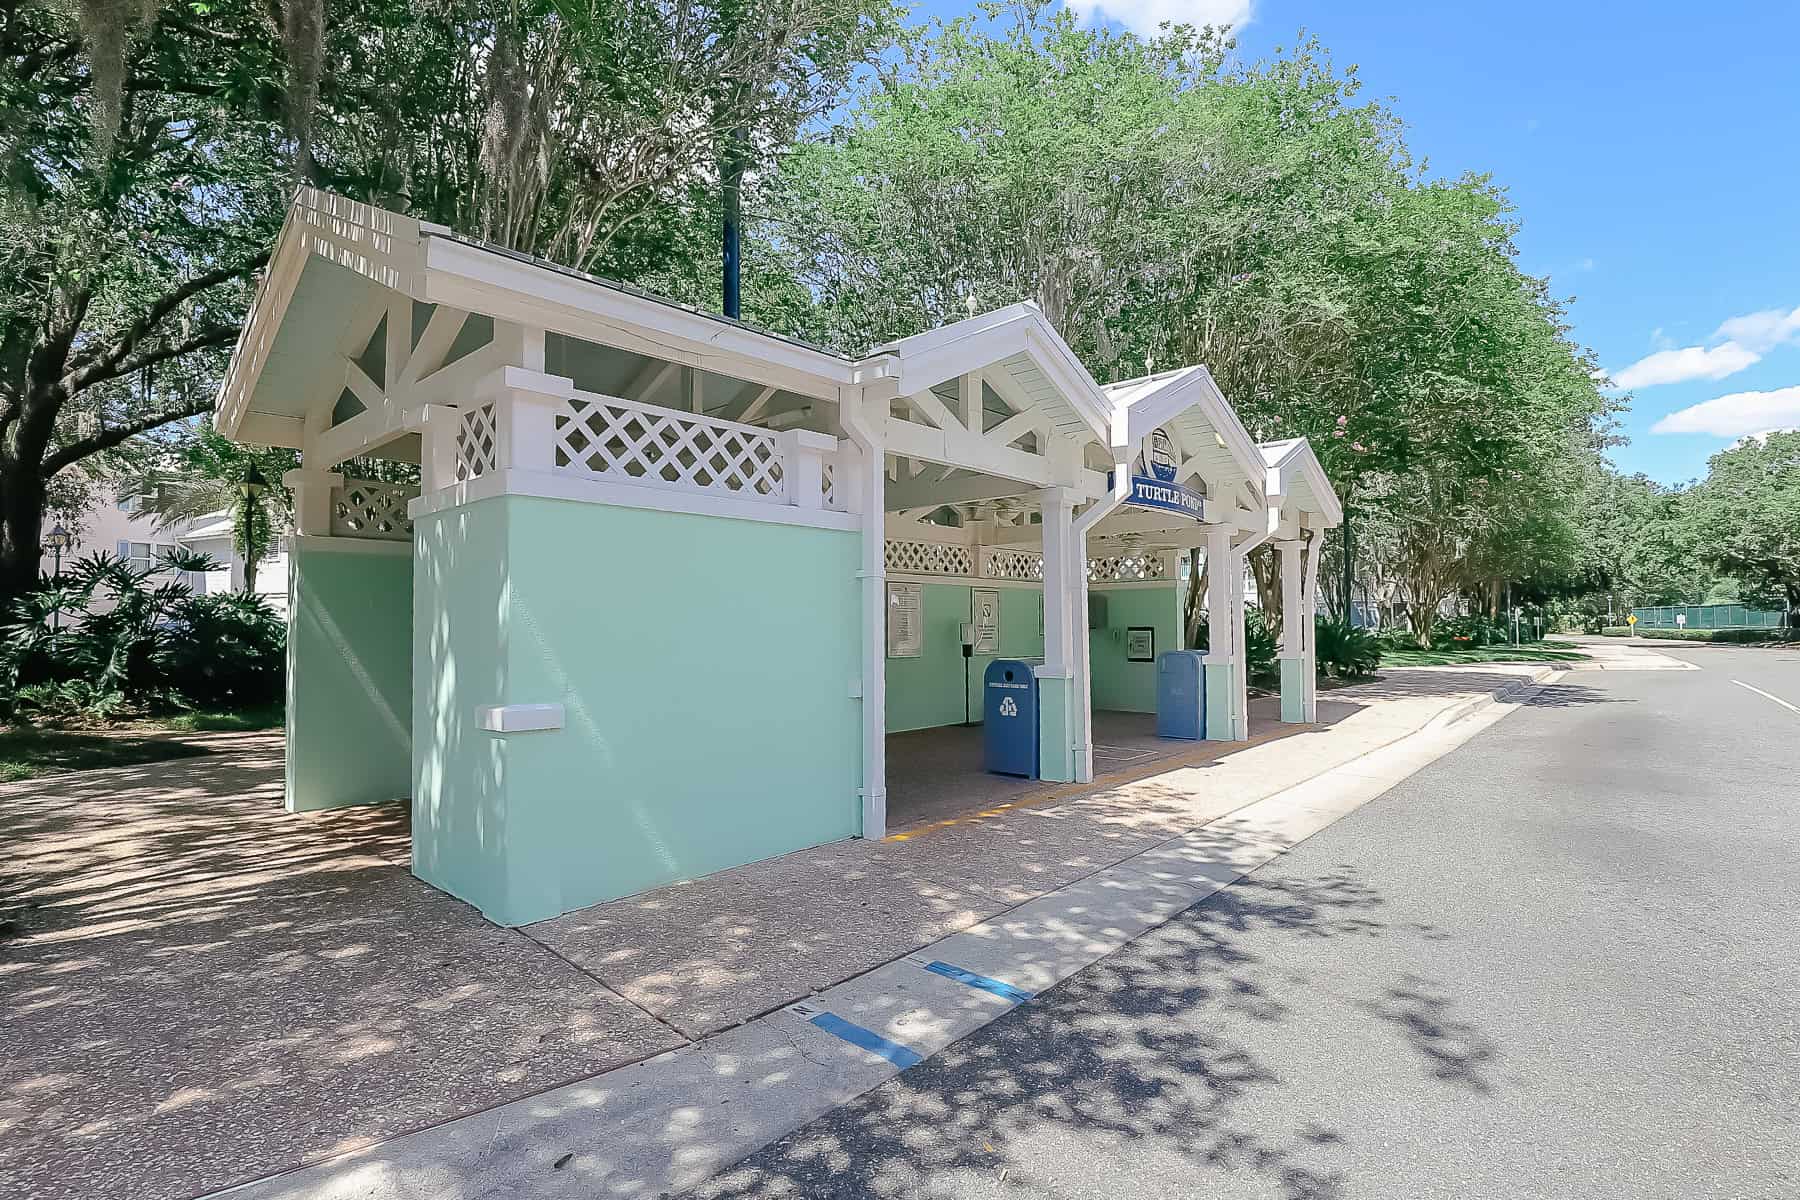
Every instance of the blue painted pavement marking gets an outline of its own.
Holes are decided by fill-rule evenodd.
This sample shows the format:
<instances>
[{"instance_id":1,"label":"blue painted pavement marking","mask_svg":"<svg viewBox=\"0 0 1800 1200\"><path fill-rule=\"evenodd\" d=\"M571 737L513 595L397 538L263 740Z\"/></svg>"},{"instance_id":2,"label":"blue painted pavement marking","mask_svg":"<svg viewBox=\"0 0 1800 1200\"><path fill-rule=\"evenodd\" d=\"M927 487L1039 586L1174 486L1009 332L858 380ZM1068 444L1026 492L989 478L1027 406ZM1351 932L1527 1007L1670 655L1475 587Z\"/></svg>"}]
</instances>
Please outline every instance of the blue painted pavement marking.
<instances>
[{"instance_id":1,"label":"blue painted pavement marking","mask_svg":"<svg viewBox=\"0 0 1800 1200\"><path fill-rule=\"evenodd\" d=\"M923 1056L907 1047L827 1012L811 1017L811 1023L825 1031L889 1061L904 1071L922 1060Z\"/></svg>"},{"instance_id":2,"label":"blue painted pavement marking","mask_svg":"<svg viewBox=\"0 0 1800 1200\"><path fill-rule=\"evenodd\" d=\"M984 990L1015 1003L1021 1003L1032 998L1033 994L1001 981L977 974L941 961L934 961L926 965L925 969L977 989Z\"/></svg>"}]
</instances>

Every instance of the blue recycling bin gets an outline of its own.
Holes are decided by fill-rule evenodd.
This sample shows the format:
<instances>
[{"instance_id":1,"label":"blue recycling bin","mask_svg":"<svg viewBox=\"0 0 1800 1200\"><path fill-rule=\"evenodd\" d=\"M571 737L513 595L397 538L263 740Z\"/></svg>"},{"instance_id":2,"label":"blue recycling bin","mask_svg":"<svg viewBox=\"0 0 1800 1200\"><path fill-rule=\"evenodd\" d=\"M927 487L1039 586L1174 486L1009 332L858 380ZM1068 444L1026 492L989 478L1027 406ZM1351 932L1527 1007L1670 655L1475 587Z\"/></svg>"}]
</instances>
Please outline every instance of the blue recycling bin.
<instances>
[{"instance_id":1,"label":"blue recycling bin","mask_svg":"<svg viewBox=\"0 0 1800 1200\"><path fill-rule=\"evenodd\" d=\"M1039 728L1037 680L1032 665L1017 659L997 659L986 668L983 688L984 766L990 773L1035 778L1039 775Z\"/></svg>"},{"instance_id":2,"label":"blue recycling bin","mask_svg":"<svg viewBox=\"0 0 1800 1200\"><path fill-rule=\"evenodd\" d=\"M1205 739L1206 709L1202 652L1192 650L1175 650L1162 653L1157 659L1157 709L1156 730L1158 737L1191 740Z\"/></svg>"}]
</instances>

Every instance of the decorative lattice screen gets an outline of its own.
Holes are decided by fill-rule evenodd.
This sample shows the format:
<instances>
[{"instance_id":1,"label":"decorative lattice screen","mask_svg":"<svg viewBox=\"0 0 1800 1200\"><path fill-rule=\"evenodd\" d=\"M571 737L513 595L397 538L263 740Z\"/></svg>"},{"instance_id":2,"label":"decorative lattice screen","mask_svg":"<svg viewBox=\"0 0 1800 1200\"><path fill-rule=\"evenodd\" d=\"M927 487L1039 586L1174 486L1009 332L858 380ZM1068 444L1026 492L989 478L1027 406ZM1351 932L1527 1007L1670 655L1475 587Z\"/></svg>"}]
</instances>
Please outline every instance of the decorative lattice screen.
<instances>
[{"instance_id":1,"label":"decorative lattice screen","mask_svg":"<svg viewBox=\"0 0 1800 1200\"><path fill-rule=\"evenodd\" d=\"M1004 580L1041 581L1043 577L1043 557L1041 553L1003 548L992 548L986 551L987 577Z\"/></svg>"},{"instance_id":2,"label":"decorative lattice screen","mask_svg":"<svg viewBox=\"0 0 1800 1200\"><path fill-rule=\"evenodd\" d=\"M968 547L928 542L889 540L885 544L884 560L887 569L905 573L962 576L972 576L974 568L974 559Z\"/></svg>"},{"instance_id":3,"label":"decorative lattice screen","mask_svg":"<svg viewBox=\"0 0 1800 1200\"><path fill-rule=\"evenodd\" d=\"M555 417L555 468L615 481L646 483L780 502L785 499L783 466L775 433L770 431L618 399L571 400L568 412Z\"/></svg>"},{"instance_id":4,"label":"decorative lattice screen","mask_svg":"<svg viewBox=\"0 0 1800 1200\"><path fill-rule=\"evenodd\" d=\"M412 538L412 523L406 512L407 502L418 494L417 486L392 484L346 478L342 487L334 490L331 531L334 536L404 540Z\"/></svg>"},{"instance_id":5,"label":"decorative lattice screen","mask_svg":"<svg viewBox=\"0 0 1800 1200\"><path fill-rule=\"evenodd\" d=\"M1158 553L1095 557L1088 560L1088 578L1090 582L1125 582L1155 580L1167 577L1165 556Z\"/></svg>"},{"instance_id":6,"label":"decorative lattice screen","mask_svg":"<svg viewBox=\"0 0 1800 1200\"><path fill-rule=\"evenodd\" d=\"M495 408L491 403L483 406L462 410L455 439L456 459L456 478L460 481L474 479L495 469L498 463L498 436Z\"/></svg>"}]
</instances>

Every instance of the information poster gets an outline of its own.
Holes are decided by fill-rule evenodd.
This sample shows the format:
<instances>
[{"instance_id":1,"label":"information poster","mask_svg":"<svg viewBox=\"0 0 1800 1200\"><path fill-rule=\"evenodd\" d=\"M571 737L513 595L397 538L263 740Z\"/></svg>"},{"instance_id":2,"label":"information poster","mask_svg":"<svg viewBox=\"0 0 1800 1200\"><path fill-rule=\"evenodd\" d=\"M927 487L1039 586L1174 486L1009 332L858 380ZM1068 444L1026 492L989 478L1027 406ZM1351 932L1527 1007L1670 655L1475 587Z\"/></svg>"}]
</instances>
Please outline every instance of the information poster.
<instances>
[{"instance_id":1,"label":"information poster","mask_svg":"<svg viewBox=\"0 0 1800 1200\"><path fill-rule=\"evenodd\" d=\"M1153 662L1155 657L1153 627L1130 627L1127 631L1126 642L1127 660L1131 662Z\"/></svg>"},{"instance_id":2,"label":"information poster","mask_svg":"<svg viewBox=\"0 0 1800 1200\"><path fill-rule=\"evenodd\" d=\"M922 585L916 583L894 582L890 581L887 586L887 656L891 658L920 657L923 652Z\"/></svg>"},{"instance_id":3,"label":"information poster","mask_svg":"<svg viewBox=\"0 0 1800 1200\"><path fill-rule=\"evenodd\" d=\"M999 591L991 589L974 589L972 593L972 617L975 629L975 637L972 653L978 656L990 656L998 654L999 642Z\"/></svg>"}]
</instances>

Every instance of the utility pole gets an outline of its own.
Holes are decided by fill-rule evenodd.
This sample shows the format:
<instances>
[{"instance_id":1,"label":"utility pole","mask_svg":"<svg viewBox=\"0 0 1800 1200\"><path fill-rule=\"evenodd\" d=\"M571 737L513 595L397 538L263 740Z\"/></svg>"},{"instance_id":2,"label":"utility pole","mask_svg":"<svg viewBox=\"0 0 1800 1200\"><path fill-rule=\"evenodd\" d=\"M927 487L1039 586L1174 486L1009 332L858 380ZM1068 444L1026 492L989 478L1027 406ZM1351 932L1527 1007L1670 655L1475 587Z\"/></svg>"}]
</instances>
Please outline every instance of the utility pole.
<instances>
[{"instance_id":1,"label":"utility pole","mask_svg":"<svg viewBox=\"0 0 1800 1200\"><path fill-rule=\"evenodd\" d=\"M727 135L725 152L721 164L721 178L723 194L722 230L723 252L722 308L725 316L734 320L740 318L740 253L741 191L747 156L745 143L746 131L740 127Z\"/></svg>"}]
</instances>

